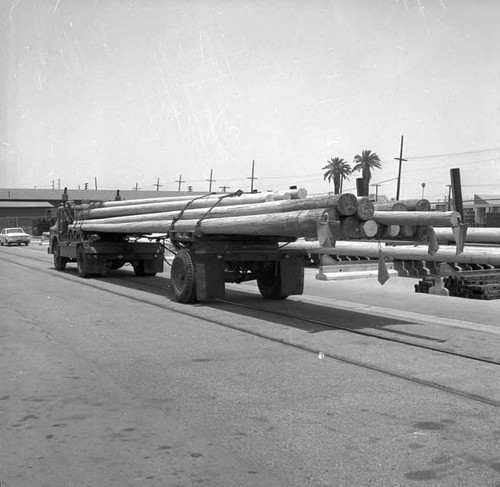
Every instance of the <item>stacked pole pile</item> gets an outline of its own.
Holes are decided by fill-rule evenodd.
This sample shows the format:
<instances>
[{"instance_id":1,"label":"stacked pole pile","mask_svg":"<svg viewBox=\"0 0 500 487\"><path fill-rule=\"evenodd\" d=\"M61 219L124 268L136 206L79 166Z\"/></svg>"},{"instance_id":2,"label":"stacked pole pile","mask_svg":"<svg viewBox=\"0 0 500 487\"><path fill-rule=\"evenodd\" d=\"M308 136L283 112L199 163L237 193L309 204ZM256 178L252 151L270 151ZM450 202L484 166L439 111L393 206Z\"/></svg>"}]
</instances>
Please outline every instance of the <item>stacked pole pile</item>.
<instances>
[{"instance_id":1,"label":"stacked pole pile","mask_svg":"<svg viewBox=\"0 0 500 487\"><path fill-rule=\"evenodd\" d=\"M260 193L207 194L200 196L183 196L81 204L75 207L74 228L82 231L134 235L163 234L171 238L180 233L198 235L242 235L316 239L321 225L326 223L332 235L331 241L381 238L398 239L401 233L390 230L408 227L421 230L430 227L453 227L459 224L459 214L455 212L432 212L427 200L407 200L393 203L389 206L376 205L367 198L357 197L349 193L339 195L325 194L308 196L305 189Z\"/></svg>"},{"instance_id":2,"label":"stacked pole pile","mask_svg":"<svg viewBox=\"0 0 500 487\"><path fill-rule=\"evenodd\" d=\"M388 239L400 238L399 239L422 241L426 239L427 233L425 228L416 224L407 223L403 217L402 223L387 223L387 218L385 223L378 221L381 226L381 237ZM374 204L375 210L380 216L387 212L431 212L431 207L430 202L425 199L408 199L395 201L378 203Z\"/></svg>"},{"instance_id":3,"label":"stacked pole pile","mask_svg":"<svg viewBox=\"0 0 500 487\"><path fill-rule=\"evenodd\" d=\"M74 228L87 232L113 233L143 235L160 233L171 237L180 233L192 233L198 236L207 235L252 235L294 238L318 238L318 226L322 223L328 223L336 238L365 238L374 237L378 230L377 224L371 219L375 208L370 200L357 197L351 194L334 195L330 194L307 196L307 190L299 189L282 192L245 194L241 192L220 195L210 194L199 197L160 198L126 201L117 201L92 204L83 204L76 208Z\"/></svg>"}]
</instances>

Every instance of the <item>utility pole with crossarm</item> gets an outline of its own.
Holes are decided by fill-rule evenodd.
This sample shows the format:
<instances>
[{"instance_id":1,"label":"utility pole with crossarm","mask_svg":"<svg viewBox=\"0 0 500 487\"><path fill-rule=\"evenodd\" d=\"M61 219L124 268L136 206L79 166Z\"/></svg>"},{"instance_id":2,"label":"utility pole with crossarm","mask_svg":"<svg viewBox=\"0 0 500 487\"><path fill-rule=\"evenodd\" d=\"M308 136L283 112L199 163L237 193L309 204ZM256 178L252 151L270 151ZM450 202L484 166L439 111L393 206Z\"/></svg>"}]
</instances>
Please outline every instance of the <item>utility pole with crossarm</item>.
<instances>
[{"instance_id":1,"label":"utility pole with crossarm","mask_svg":"<svg viewBox=\"0 0 500 487\"><path fill-rule=\"evenodd\" d=\"M395 160L399 160L399 168L397 184L396 201L399 200L400 195L400 191L401 175L402 162L407 160L402 157L403 153L403 139L404 139L403 135L401 135L400 154L399 158L394 158Z\"/></svg>"}]
</instances>

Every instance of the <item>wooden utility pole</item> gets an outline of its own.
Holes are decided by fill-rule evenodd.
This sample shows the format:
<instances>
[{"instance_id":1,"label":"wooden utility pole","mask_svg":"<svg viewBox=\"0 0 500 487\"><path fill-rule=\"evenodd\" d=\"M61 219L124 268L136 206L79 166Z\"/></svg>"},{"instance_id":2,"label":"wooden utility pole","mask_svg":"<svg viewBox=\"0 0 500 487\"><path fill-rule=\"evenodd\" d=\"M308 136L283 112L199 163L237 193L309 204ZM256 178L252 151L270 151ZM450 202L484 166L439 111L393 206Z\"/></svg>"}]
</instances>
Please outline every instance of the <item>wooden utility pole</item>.
<instances>
[{"instance_id":1,"label":"wooden utility pole","mask_svg":"<svg viewBox=\"0 0 500 487\"><path fill-rule=\"evenodd\" d=\"M209 193L213 192L212 191L212 182L216 182L213 178L213 169L211 169L210 174L210 178L205 180L208 181L209 181Z\"/></svg>"},{"instance_id":2,"label":"wooden utility pole","mask_svg":"<svg viewBox=\"0 0 500 487\"><path fill-rule=\"evenodd\" d=\"M224 193L226 193L226 190L231 188L228 186L223 185L225 186L219 186L219 188L222 189L223 194Z\"/></svg>"},{"instance_id":3,"label":"wooden utility pole","mask_svg":"<svg viewBox=\"0 0 500 487\"><path fill-rule=\"evenodd\" d=\"M155 190L159 191L159 188L162 186L164 186L159 183L159 181L160 181L158 177L157 179L157 183L152 186L156 186L157 189Z\"/></svg>"},{"instance_id":4,"label":"wooden utility pole","mask_svg":"<svg viewBox=\"0 0 500 487\"><path fill-rule=\"evenodd\" d=\"M399 200L400 194L401 173L402 166L402 162L407 160L402 157L403 153L403 139L404 139L403 135L401 135L400 154L399 158L394 158L395 160L399 160L399 167L397 184L396 201Z\"/></svg>"},{"instance_id":5,"label":"wooden utility pole","mask_svg":"<svg viewBox=\"0 0 500 487\"><path fill-rule=\"evenodd\" d=\"M182 180L182 175L180 175L178 180L176 180L174 181L179 183L178 187L178 191L181 191L181 184L185 182L185 181Z\"/></svg>"},{"instance_id":6,"label":"wooden utility pole","mask_svg":"<svg viewBox=\"0 0 500 487\"><path fill-rule=\"evenodd\" d=\"M378 187L382 185L378 183L375 184L370 185L373 186L375 186L375 200L377 203L378 199Z\"/></svg>"},{"instance_id":7,"label":"wooden utility pole","mask_svg":"<svg viewBox=\"0 0 500 487\"><path fill-rule=\"evenodd\" d=\"M253 159L252 164L252 170L251 177L248 177L246 178L251 180L251 186L250 190L253 194L254 188L254 180L257 179L254 175L254 170L255 162Z\"/></svg>"},{"instance_id":8,"label":"wooden utility pole","mask_svg":"<svg viewBox=\"0 0 500 487\"><path fill-rule=\"evenodd\" d=\"M461 185L460 168L450 168L451 186L454 206L454 210L461 214L462 220L463 218L464 209L463 208L463 201L462 196Z\"/></svg>"},{"instance_id":9,"label":"wooden utility pole","mask_svg":"<svg viewBox=\"0 0 500 487\"><path fill-rule=\"evenodd\" d=\"M93 178L95 179L95 190L99 190L98 189L97 177Z\"/></svg>"},{"instance_id":10,"label":"wooden utility pole","mask_svg":"<svg viewBox=\"0 0 500 487\"><path fill-rule=\"evenodd\" d=\"M131 188L134 190L137 191L142 188L138 188L138 182L136 182L135 187Z\"/></svg>"}]
</instances>

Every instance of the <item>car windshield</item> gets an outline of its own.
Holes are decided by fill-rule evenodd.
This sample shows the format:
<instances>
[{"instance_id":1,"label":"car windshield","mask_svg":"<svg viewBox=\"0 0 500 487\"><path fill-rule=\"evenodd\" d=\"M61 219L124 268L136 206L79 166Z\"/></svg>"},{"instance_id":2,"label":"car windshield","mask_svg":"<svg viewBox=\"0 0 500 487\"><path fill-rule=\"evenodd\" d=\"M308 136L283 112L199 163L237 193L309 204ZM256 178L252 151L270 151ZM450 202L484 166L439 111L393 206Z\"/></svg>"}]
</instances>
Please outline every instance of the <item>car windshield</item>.
<instances>
[{"instance_id":1,"label":"car windshield","mask_svg":"<svg viewBox=\"0 0 500 487\"><path fill-rule=\"evenodd\" d=\"M10 229L7 229L7 233L24 233L23 229L21 228L14 228Z\"/></svg>"}]
</instances>

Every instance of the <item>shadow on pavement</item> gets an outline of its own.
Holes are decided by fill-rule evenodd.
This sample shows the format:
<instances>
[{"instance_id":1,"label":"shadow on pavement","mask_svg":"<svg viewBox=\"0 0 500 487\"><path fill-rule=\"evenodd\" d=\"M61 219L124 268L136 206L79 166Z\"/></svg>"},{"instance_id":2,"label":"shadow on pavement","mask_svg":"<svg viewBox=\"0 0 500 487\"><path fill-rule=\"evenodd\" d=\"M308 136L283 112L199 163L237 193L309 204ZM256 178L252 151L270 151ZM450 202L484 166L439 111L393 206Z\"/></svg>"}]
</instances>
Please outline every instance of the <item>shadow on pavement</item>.
<instances>
[{"instance_id":1,"label":"shadow on pavement","mask_svg":"<svg viewBox=\"0 0 500 487\"><path fill-rule=\"evenodd\" d=\"M226 289L226 301L203 302L183 305L188 308L193 306L230 312L239 316L264 320L314 333L339 331L331 326L341 327L350 330L376 329L401 335L414 337L437 341L438 339L400 330L391 329L388 327L411 325L413 332L418 324L413 321L408 321L353 311L301 301L299 296L277 301L263 299L259 294L231 289ZM136 277L131 269L124 268L116 271L110 271L106 277L96 279L111 282L116 285L130 289L137 290L164 297L170 301L176 302L171 288L170 279L163 275L152 277Z\"/></svg>"}]
</instances>

